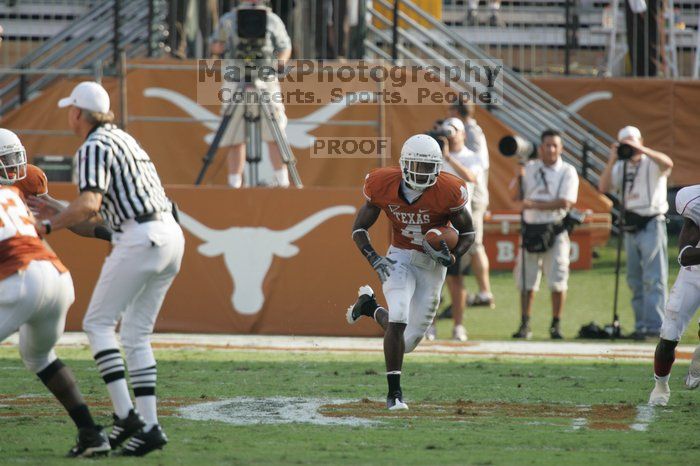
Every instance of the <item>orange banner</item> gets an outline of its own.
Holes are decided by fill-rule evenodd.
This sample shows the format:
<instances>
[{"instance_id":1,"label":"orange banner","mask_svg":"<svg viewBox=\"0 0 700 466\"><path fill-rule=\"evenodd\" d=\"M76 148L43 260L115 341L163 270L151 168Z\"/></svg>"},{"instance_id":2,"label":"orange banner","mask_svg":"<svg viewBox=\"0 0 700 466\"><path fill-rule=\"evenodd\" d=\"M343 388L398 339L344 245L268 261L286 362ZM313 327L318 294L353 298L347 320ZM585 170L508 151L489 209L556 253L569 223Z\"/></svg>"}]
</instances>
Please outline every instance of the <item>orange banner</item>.
<instances>
[{"instance_id":1,"label":"orange banner","mask_svg":"<svg viewBox=\"0 0 700 466\"><path fill-rule=\"evenodd\" d=\"M181 220L187 243L181 271L168 294L156 324L156 330L163 332L237 333L370 336L380 334L379 328L371 320L349 326L344 318L347 306L354 302L360 285L369 284L381 294L379 279L351 240L351 228L357 208L365 201L359 190L314 188L300 190L258 189L236 190L213 188L168 187L167 192L180 206ZM109 246L103 241L83 238L65 231L50 235L48 241L72 273L76 291L76 302L69 313L67 330L79 330L90 296ZM389 242L389 228L383 217L371 230L373 243L379 251L387 250ZM68 200L76 196L76 188L71 184L56 183L51 186L51 193L55 198Z\"/></svg>"},{"instance_id":2,"label":"orange banner","mask_svg":"<svg viewBox=\"0 0 700 466\"><path fill-rule=\"evenodd\" d=\"M700 171L698 167L697 131L698 125L697 110L700 106L700 81L679 81L660 79L594 79L536 78L533 82L615 138L620 128L629 125L640 127L645 145L668 154L673 160L675 165L670 178L670 185L681 186L700 183Z\"/></svg>"}]
</instances>

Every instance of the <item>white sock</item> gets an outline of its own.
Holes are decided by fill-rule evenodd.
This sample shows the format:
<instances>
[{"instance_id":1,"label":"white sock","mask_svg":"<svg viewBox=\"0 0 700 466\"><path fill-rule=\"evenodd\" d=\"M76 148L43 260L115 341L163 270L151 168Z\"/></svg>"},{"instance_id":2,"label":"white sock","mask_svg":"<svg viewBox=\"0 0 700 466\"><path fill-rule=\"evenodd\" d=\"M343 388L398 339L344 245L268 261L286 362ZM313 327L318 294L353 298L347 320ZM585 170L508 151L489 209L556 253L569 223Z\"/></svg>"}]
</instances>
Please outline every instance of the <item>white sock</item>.
<instances>
[{"instance_id":1,"label":"white sock","mask_svg":"<svg viewBox=\"0 0 700 466\"><path fill-rule=\"evenodd\" d=\"M242 185L243 178L242 174L229 174L228 177L228 183L230 187L235 188L240 188Z\"/></svg>"},{"instance_id":2,"label":"white sock","mask_svg":"<svg viewBox=\"0 0 700 466\"><path fill-rule=\"evenodd\" d=\"M484 300L489 299L490 299L493 297L492 293L488 292L479 292L478 297L479 295L479 298Z\"/></svg>"},{"instance_id":3,"label":"white sock","mask_svg":"<svg viewBox=\"0 0 700 466\"><path fill-rule=\"evenodd\" d=\"M126 418L133 406L125 378L121 378L107 384L107 388L109 392L112 402L115 414L121 419Z\"/></svg>"},{"instance_id":4,"label":"white sock","mask_svg":"<svg viewBox=\"0 0 700 466\"><path fill-rule=\"evenodd\" d=\"M662 377L655 374L654 377L654 378L657 383L668 384L668 382L670 378L670 374L667 375Z\"/></svg>"},{"instance_id":5,"label":"white sock","mask_svg":"<svg viewBox=\"0 0 700 466\"><path fill-rule=\"evenodd\" d=\"M153 426L158 424L156 395L150 395L148 396L143 396L135 397L135 402L139 413L143 418L146 424L144 428L145 431L149 431Z\"/></svg>"},{"instance_id":6,"label":"white sock","mask_svg":"<svg viewBox=\"0 0 700 466\"><path fill-rule=\"evenodd\" d=\"M288 173L287 169L284 167L282 168L274 171L274 178L277 183L278 187L288 187L289 185L289 180Z\"/></svg>"}]
</instances>

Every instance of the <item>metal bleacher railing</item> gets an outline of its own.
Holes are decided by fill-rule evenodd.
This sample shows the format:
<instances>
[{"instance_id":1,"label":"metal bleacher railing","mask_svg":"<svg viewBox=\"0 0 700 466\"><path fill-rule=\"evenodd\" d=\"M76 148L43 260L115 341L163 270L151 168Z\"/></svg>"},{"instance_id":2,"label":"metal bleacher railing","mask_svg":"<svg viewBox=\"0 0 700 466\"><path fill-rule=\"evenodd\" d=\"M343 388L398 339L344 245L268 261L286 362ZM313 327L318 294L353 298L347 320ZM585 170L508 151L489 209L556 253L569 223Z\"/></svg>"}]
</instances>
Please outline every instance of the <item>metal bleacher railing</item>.
<instances>
[{"instance_id":1,"label":"metal bleacher railing","mask_svg":"<svg viewBox=\"0 0 700 466\"><path fill-rule=\"evenodd\" d=\"M565 148L564 157L576 166L580 174L591 183L596 184L605 165L609 146L614 141L610 136L510 68L506 64L502 70L503 82L502 104L489 107L490 112L517 133L535 142L543 129L550 127L561 129ZM469 60L496 64L495 60L478 47L465 41L453 30L423 11L409 0L402 0L406 11L399 11L400 24L407 26L397 28L398 39L397 50L399 60L421 63L457 64ZM373 7L370 11L373 21L369 27L366 46L371 56L386 59L391 58L391 21ZM454 84L459 91L475 84L463 81ZM390 12L392 6L385 0L375 1ZM428 25L424 28L415 18Z\"/></svg>"},{"instance_id":2,"label":"metal bleacher railing","mask_svg":"<svg viewBox=\"0 0 700 466\"><path fill-rule=\"evenodd\" d=\"M23 55L9 67L3 68L0 77L0 116L19 105L32 95L62 75L93 75L98 79L104 73L115 73L122 52L128 57L151 55L162 44L163 26L167 12L165 2L158 0L106 0L89 2L64 2L66 9L69 3L76 9L79 3L84 7L82 14L66 22L58 32L54 31L29 52ZM21 11L27 13L43 6L46 2L30 0L21 3ZM6 21L12 31L13 21ZM56 10L53 4L51 11L65 11L60 9Z\"/></svg>"},{"instance_id":3,"label":"metal bleacher railing","mask_svg":"<svg viewBox=\"0 0 700 466\"><path fill-rule=\"evenodd\" d=\"M443 22L465 40L480 47L488 54L503 61L512 68L528 75L546 75L621 76L627 73L627 52L625 0L502 0L496 12L495 22L491 20L493 0L477 2L466 0L443 0ZM698 57L700 0L661 0L660 34L657 60L663 63L661 70L664 77L698 77L700 62ZM469 12L474 3L478 3L475 16Z\"/></svg>"}]
</instances>

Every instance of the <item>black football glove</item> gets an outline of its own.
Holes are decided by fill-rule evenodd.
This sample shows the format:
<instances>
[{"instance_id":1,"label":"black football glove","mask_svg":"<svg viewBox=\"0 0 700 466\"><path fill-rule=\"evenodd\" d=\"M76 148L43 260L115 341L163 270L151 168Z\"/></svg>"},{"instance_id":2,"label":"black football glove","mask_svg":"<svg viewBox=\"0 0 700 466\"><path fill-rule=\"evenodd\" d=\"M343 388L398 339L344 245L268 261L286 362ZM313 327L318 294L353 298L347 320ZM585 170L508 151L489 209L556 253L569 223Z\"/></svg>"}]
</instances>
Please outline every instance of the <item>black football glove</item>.
<instances>
[{"instance_id":1,"label":"black football glove","mask_svg":"<svg viewBox=\"0 0 700 466\"><path fill-rule=\"evenodd\" d=\"M395 267L394 268L395 261L387 257L379 256L375 251L366 258L377 273L379 277L381 282L384 283L388 279Z\"/></svg>"},{"instance_id":2,"label":"black football glove","mask_svg":"<svg viewBox=\"0 0 700 466\"><path fill-rule=\"evenodd\" d=\"M427 254L434 260L441 265L448 267L455 263L456 260L454 255L450 251L444 239L440 241L441 248L438 250L434 249L424 237L422 242L422 246L425 253Z\"/></svg>"}]
</instances>

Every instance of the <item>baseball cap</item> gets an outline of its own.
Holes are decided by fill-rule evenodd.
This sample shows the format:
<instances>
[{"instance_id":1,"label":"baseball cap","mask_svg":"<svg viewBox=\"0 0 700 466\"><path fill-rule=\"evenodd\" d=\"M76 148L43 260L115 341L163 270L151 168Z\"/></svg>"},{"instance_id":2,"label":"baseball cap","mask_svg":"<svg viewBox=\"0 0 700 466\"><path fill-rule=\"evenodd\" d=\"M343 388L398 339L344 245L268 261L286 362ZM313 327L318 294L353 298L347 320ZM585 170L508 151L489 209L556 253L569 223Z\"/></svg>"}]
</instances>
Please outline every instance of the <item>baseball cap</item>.
<instances>
[{"instance_id":1,"label":"baseball cap","mask_svg":"<svg viewBox=\"0 0 700 466\"><path fill-rule=\"evenodd\" d=\"M619 131L617 137L617 141L621 141L628 138L631 138L639 141L642 138L640 130L636 127L632 126L626 126Z\"/></svg>"},{"instance_id":2,"label":"baseball cap","mask_svg":"<svg viewBox=\"0 0 700 466\"><path fill-rule=\"evenodd\" d=\"M70 106L74 106L89 111L101 113L108 113L110 109L110 99L108 93L99 83L91 81L82 82L75 86L70 95L70 96L59 100L58 107L62 108Z\"/></svg>"},{"instance_id":3,"label":"baseball cap","mask_svg":"<svg viewBox=\"0 0 700 466\"><path fill-rule=\"evenodd\" d=\"M445 120L442 125L443 128L452 127L458 131L464 132L465 131L465 127L463 121L457 118L452 117Z\"/></svg>"}]
</instances>

